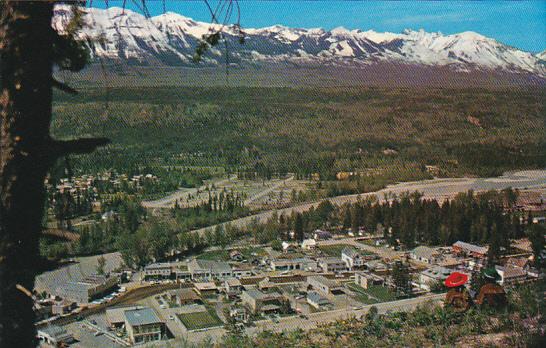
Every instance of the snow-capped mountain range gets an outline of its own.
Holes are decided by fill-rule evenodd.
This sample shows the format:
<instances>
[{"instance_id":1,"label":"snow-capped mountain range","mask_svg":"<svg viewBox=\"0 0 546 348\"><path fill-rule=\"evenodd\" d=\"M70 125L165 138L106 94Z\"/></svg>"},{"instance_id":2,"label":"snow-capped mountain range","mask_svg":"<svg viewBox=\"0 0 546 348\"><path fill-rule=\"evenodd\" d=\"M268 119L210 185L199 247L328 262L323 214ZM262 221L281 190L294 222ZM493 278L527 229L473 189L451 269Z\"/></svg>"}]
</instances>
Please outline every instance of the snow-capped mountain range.
<instances>
[{"instance_id":1,"label":"snow-capped mountain range","mask_svg":"<svg viewBox=\"0 0 546 348\"><path fill-rule=\"evenodd\" d=\"M228 60L230 64L288 63L297 65L312 64L323 64L351 66L369 65L382 62L413 65L450 67L456 71L468 72L477 70L484 71L490 70L513 73L526 73L546 78L546 52L534 54L520 50L474 32L466 32L450 35L409 30L399 33L379 33L374 31L348 30L340 27L329 31L321 29L300 29L281 26L274 26L258 29L244 28L244 44L239 44L240 34L233 26L222 29L228 45ZM205 33L218 29L218 25L195 21L179 14L170 12L149 18L135 12L118 8L102 9L88 8L85 19L88 24L80 34L82 38L89 39L92 57L140 65L195 66L193 59L195 50ZM220 65L226 62L225 47L223 43L209 50L198 65ZM52 25L57 29L63 29L70 17L70 9L65 6L58 6Z\"/></svg>"}]
</instances>

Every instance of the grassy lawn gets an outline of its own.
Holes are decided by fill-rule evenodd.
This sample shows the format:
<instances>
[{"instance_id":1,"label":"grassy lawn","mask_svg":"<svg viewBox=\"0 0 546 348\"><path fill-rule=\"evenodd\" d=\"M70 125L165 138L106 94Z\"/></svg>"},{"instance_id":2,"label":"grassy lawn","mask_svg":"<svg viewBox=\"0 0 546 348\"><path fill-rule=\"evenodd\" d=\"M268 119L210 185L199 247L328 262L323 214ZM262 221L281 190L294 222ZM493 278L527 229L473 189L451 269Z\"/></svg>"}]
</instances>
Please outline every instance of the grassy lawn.
<instances>
[{"instance_id":1,"label":"grassy lawn","mask_svg":"<svg viewBox=\"0 0 546 348\"><path fill-rule=\"evenodd\" d=\"M219 318L213 309L209 309L204 312L191 313L177 314L177 316L184 325L188 330L194 330L223 325L222 321Z\"/></svg>"},{"instance_id":2,"label":"grassy lawn","mask_svg":"<svg viewBox=\"0 0 546 348\"><path fill-rule=\"evenodd\" d=\"M356 293L356 299L361 302L365 304L374 304L376 303L392 301L396 299L395 295L389 288L381 286L376 286L372 285L365 289L360 286L356 284L352 283L353 284L347 284L347 287Z\"/></svg>"}]
</instances>

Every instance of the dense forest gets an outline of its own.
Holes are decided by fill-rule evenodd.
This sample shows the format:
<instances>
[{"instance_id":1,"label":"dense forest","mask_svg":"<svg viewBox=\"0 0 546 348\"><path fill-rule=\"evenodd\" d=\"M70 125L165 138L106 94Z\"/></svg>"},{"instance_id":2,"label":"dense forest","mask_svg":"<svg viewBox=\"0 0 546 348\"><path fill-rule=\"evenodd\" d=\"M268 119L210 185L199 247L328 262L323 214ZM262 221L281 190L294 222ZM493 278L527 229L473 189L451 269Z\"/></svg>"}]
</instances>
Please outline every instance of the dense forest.
<instances>
[{"instance_id":1,"label":"dense forest","mask_svg":"<svg viewBox=\"0 0 546 348\"><path fill-rule=\"evenodd\" d=\"M484 176L497 175L508 169L546 166L546 155L543 150L546 145L544 117L544 90L431 89L331 88L207 88L159 87L154 88L133 88L89 89L78 96L57 95L55 99L53 132L57 137L101 135L112 139L114 144L93 154L74 158L74 168L86 172L107 169L178 165L220 166L229 172L246 171L258 173L263 177L291 172L304 179L317 172L323 180L333 179L338 171L359 172L355 179L388 177L388 181L430 177L424 165L437 166L439 176L479 175Z\"/></svg>"}]
</instances>

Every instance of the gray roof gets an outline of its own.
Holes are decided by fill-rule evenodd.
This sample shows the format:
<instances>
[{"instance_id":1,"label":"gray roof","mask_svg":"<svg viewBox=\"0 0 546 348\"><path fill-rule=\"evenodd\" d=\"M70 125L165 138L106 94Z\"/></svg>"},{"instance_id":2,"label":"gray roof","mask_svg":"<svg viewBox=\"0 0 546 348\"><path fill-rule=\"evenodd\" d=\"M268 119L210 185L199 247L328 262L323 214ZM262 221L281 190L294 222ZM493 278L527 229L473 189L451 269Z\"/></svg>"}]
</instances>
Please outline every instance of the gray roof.
<instances>
[{"instance_id":1,"label":"gray roof","mask_svg":"<svg viewBox=\"0 0 546 348\"><path fill-rule=\"evenodd\" d=\"M307 297L309 300L320 305L324 305L329 303L329 302L326 298L322 297L319 293L314 291L310 291L309 293L308 291Z\"/></svg>"},{"instance_id":2,"label":"gray roof","mask_svg":"<svg viewBox=\"0 0 546 348\"><path fill-rule=\"evenodd\" d=\"M65 329L59 326L55 325L49 325L49 326L39 329L38 331L48 335L49 336L58 341L67 339L72 338L72 335L68 333Z\"/></svg>"},{"instance_id":3,"label":"gray roof","mask_svg":"<svg viewBox=\"0 0 546 348\"><path fill-rule=\"evenodd\" d=\"M488 248L475 245L461 241L458 241L452 245L463 249L467 251L473 252L481 254L486 254L488 250Z\"/></svg>"},{"instance_id":4,"label":"gray roof","mask_svg":"<svg viewBox=\"0 0 546 348\"><path fill-rule=\"evenodd\" d=\"M160 269L171 268L171 264L167 263L155 263L145 266L146 271L147 270L156 269Z\"/></svg>"},{"instance_id":5,"label":"gray roof","mask_svg":"<svg viewBox=\"0 0 546 348\"><path fill-rule=\"evenodd\" d=\"M201 271L211 272L228 273L232 271L231 266L226 262L216 261L212 260L192 259L188 264L188 269L190 272Z\"/></svg>"},{"instance_id":6,"label":"gray roof","mask_svg":"<svg viewBox=\"0 0 546 348\"><path fill-rule=\"evenodd\" d=\"M333 288L337 286L337 284L336 282L321 275L316 275L312 276L307 277L308 281L313 280L322 284L330 288Z\"/></svg>"},{"instance_id":7,"label":"gray roof","mask_svg":"<svg viewBox=\"0 0 546 348\"><path fill-rule=\"evenodd\" d=\"M439 255L439 252L432 248L425 246L419 246L415 248L410 252L412 253L418 257L429 259L437 255Z\"/></svg>"},{"instance_id":8,"label":"gray roof","mask_svg":"<svg viewBox=\"0 0 546 348\"><path fill-rule=\"evenodd\" d=\"M154 311L150 308L144 308L140 309L128 310L124 312L126 320L131 326L136 326L154 324L162 322Z\"/></svg>"},{"instance_id":9,"label":"gray roof","mask_svg":"<svg viewBox=\"0 0 546 348\"><path fill-rule=\"evenodd\" d=\"M96 256L82 257L76 259L77 263L66 266L52 271L46 272L36 277L36 281L35 288L38 292L45 291L52 294L58 286L70 282L78 282L96 273L98 263L98 259L101 255ZM103 255L106 261L105 268L105 272L111 272L123 265L123 261L119 252L114 253L104 254Z\"/></svg>"},{"instance_id":10,"label":"gray roof","mask_svg":"<svg viewBox=\"0 0 546 348\"><path fill-rule=\"evenodd\" d=\"M261 291L255 288L248 288L250 289L243 291L252 298L256 300L261 300L275 298L281 297L282 295L276 292L268 293L261 292Z\"/></svg>"},{"instance_id":11,"label":"gray roof","mask_svg":"<svg viewBox=\"0 0 546 348\"><path fill-rule=\"evenodd\" d=\"M452 271L450 269L443 267L439 266L434 268L426 269L420 273L424 275L437 280L444 280L450 275Z\"/></svg>"}]
</instances>

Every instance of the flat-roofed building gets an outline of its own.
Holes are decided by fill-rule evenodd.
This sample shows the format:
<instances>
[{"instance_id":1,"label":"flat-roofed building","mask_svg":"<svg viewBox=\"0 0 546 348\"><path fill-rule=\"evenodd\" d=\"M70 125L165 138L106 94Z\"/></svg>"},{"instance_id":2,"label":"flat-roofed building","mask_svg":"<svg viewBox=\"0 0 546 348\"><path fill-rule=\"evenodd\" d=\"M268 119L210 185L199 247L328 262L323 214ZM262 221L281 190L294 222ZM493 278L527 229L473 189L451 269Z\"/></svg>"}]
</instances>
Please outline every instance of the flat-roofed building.
<instances>
[{"instance_id":1,"label":"flat-roofed building","mask_svg":"<svg viewBox=\"0 0 546 348\"><path fill-rule=\"evenodd\" d=\"M165 334L165 325L151 308L144 308L140 309L128 310L124 312L125 318L125 326L129 339L133 344L137 344L161 340Z\"/></svg>"},{"instance_id":2,"label":"flat-roofed building","mask_svg":"<svg viewBox=\"0 0 546 348\"><path fill-rule=\"evenodd\" d=\"M355 275L355 283L365 289L367 289L371 285L377 285L382 286L385 282L384 278L381 277L377 275L367 272L356 272Z\"/></svg>"},{"instance_id":3,"label":"flat-roofed building","mask_svg":"<svg viewBox=\"0 0 546 348\"><path fill-rule=\"evenodd\" d=\"M145 266L143 274L144 276L144 280L161 280L168 279L172 278L173 274L174 274L172 265L169 263L155 263Z\"/></svg>"},{"instance_id":4,"label":"flat-roofed building","mask_svg":"<svg viewBox=\"0 0 546 348\"><path fill-rule=\"evenodd\" d=\"M271 266L272 270L277 271L287 271L300 270L304 269L304 265L305 263L304 259L300 258L296 258L294 259L275 259L271 261Z\"/></svg>"},{"instance_id":5,"label":"flat-roofed building","mask_svg":"<svg viewBox=\"0 0 546 348\"><path fill-rule=\"evenodd\" d=\"M182 305L197 304L202 302L198 294L191 288L182 288L180 289L172 290L167 293L167 295L170 301L175 303L178 305Z\"/></svg>"},{"instance_id":6,"label":"flat-roofed building","mask_svg":"<svg viewBox=\"0 0 546 348\"><path fill-rule=\"evenodd\" d=\"M437 266L423 271L419 273L419 284L421 288L425 290L430 291L436 283L443 283L452 272L452 270L441 266Z\"/></svg>"},{"instance_id":7,"label":"flat-roofed building","mask_svg":"<svg viewBox=\"0 0 546 348\"><path fill-rule=\"evenodd\" d=\"M321 275L311 276L307 277L307 286L311 288L322 295L328 298L332 298L333 296L343 294L342 287L335 281L327 278Z\"/></svg>"},{"instance_id":8,"label":"flat-roofed building","mask_svg":"<svg viewBox=\"0 0 546 348\"><path fill-rule=\"evenodd\" d=\"M327 257L323 258L320 258L318 261L319 266L324 272L328 272L339 273L347 271L347 266L345 262L341 258L335 257Z\"/></svg>"},{"instance_id":9,"label":"flat-roofed building","mask_svg":"<svg viewBox=\"0 0 546 348\"><path fill-rule=\"evenodd\" d=\"M212 260L192 259L188 264L188 270L192 276L192 279L198 279L207 280L218 279L223 280L228 278L233 277L232 267L226 262L216 261Z\"/></svg>"},{"instance_id":10,"label":"flat-roofed building","mask_svg":"<svg viewBox=\"0 0 546 348\"><path fill-rule=\"evenodd\" d=\"M140 306L127 306L125 307L118 307L106 309L105 318L106 316L106 321L109 326L113 328L120 328L124 326L125 322L125 311L129 310L142 309L146 307Z\"/></svg>"},{"instance_id":11,"label":"flat-roofed building","mask_svg":"<svg viewBox=\"0 0 546 348\"><path fill-rule=\"evenodd\" d=\"M241 299L243 304L254 314L259 313L269 313L276 312L280 311L281 307L281 302L283 301L284 297L280 294L276 292L266 293L254 288L250 288L243 291L241 295Z\"/></svg>"},{"instance_id":12,"label":"flat-roofed building","mask_svg":"<svg viewBox=\"0 0 546 348\"><path fill-rule=\"evenodd\" d=\"M76 342L72 334L68 333L65 329L59 326L53 325L48 326L37 330L37 337L39 341L55 347L67 346L75 342Z\"/></svg>"},{"instance_id":13,"label":"flat-roofed building","mask_svg":"<svg viewBox=\"0 0 546 348\"><path fill-rule=\"evenodd\" d=\"M527 271L519 267L518 267L508 265L504 267L502 266L494 266L497 272L501 278L499 282L500 285L512 285L527 282Z\"/></svg>"},{"instance_id":14,"label":"flat-roofed building","mask_svg":"<svg viewBox=\"0 0 546 348\"><path fill-rule=\"evenodd\" d=\"M438 251L432 248L425 246L419 246L410 251L410 258L416 261L425 263L429 264L433 264L437 263L440 259L441 255Z\"/></svg>"},{"instance_id":15,"label":"flat-roofed building","mask_svg":"<svg viewBox=\"0 0 546 348\"><path fill-rule=\"evenodd\" d=\"M116 276L107 276L93 275L76 282L70 282L58 285L58 286L54 294L66 300L75 302L79 304L88 304L90 301L103 295L114 288L118 283L120 279Z\"/></svg>"},{"instance_id":16,"label":"flat-roofed building","mask_svg":"<svg viewBox=\"0 0 546 348\"><path fill-rule=\"evenodd\" d=\"M309 291L306 298L308 304L315 308L316 309L323 309L332 307L332 303L326 298L322 296L321 295L321 294L315 291Z\"/></svg>"},{"instance_id":17,"label":"flat-roofed building","mask_svg":"<svg viewBox=\"0 0 546 348\"><path fill-rule=\"evenodd\" d=\"M478 258L484 258L487 256L488 248L460 241L458 241L452 245L452 249L455 254L461 254Z\"/></svg>"},{"instance_id":18,"label":"flat-roofed building","mask_svg":"<svg viewBox=\"0 0 546 348\"><path fill-rule=\"evenodd\" d=\"M208 296L214 295L218 293L218 288L214 282L197 282L199 283L194 283L194 288L198 295L203 296L203 297Z\"/></svg>"}]
</instances>

